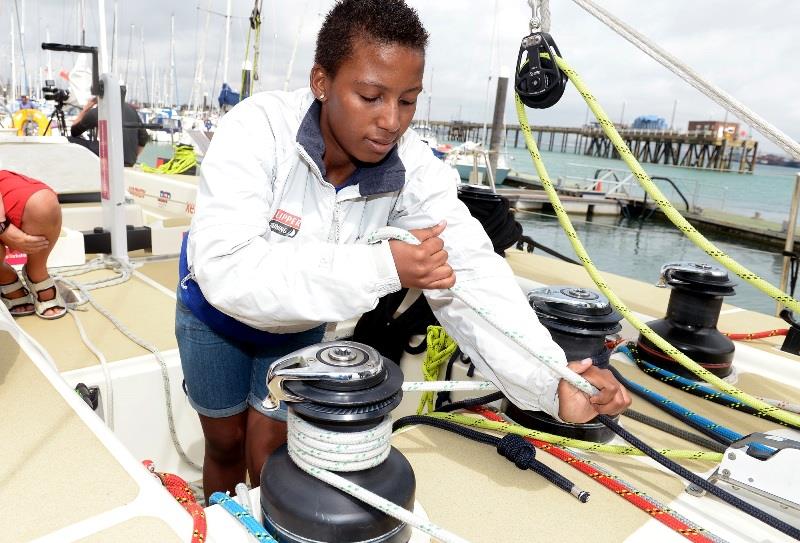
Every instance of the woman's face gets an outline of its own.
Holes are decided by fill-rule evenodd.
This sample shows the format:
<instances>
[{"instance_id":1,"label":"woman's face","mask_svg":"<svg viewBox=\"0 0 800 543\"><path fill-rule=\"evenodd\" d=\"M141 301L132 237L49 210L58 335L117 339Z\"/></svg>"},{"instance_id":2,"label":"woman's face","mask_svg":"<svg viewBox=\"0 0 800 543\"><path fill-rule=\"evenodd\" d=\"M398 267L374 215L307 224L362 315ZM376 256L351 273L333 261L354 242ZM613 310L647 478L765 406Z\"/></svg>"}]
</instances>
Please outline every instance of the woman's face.
<instances>
[{"instance_id":1,"label":"woman's face","mask_svg":"<svg viewBox=\"0 0 800 543\"><path fill-rule=\"evenodd\" d=\"M334 77L330 78L317 66L312 73L312 86L317 96L324 95L321 119L323 135L335 141L326 141L326 153L340 148L346 155L361 162L370 163L378 162L384 158L409 126L415 113L417 97L421 91L424 66L424 51L395 44L377 44L361 38L354 38L352 56L344 61Z\"/></svg>"}]
</instances>

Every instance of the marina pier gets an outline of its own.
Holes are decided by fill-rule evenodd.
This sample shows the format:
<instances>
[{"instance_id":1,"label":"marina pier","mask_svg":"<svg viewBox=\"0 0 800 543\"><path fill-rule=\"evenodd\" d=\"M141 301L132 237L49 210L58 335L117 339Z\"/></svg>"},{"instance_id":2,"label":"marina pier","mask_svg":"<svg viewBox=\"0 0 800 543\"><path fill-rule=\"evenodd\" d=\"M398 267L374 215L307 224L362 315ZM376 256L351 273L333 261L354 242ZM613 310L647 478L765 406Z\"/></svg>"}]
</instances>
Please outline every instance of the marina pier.
<instances>
[{"instance_id":1,"label":"marina pier","mask_svg":"<svg viewBox=\"0 0 800 543\"><path fill-rule=\"evenodd\" d=\"M752 173L755 167L758 145L757 140L746 138L732 138L713 130L693 130L687 131L622 128L618 127L618 131L639 162L743 173ZM566 152L604 158L619 158L618 153L599 126L590 125L580 127L530 126L540 150L545 151ZM484 129L491 133L491 127L484 127L483 123L458 121L415 122L415 126L425 126L440 139L452 141L483 141ZM504 128L504 140L508 146L519 147L524 145L520 125L507 123Z\"/></svg>"}]
</instances>

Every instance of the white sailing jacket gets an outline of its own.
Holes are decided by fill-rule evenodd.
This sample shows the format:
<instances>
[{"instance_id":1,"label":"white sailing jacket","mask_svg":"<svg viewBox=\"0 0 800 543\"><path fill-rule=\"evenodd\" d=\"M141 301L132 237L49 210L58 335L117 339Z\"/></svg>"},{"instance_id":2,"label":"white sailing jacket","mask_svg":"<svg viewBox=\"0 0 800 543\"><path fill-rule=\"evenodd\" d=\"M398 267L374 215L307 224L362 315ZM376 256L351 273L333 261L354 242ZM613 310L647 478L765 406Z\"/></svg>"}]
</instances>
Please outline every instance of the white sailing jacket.
<instances>
[{"instance_id":1,"label":"white sailing jacket","mask_svg":"<svg viewBox=\"0 0 800 543\"><path fill-rule=\"evenodd\" d=\"M566 365L564 354L537 319L504 259L495 254L487 234L457 197L458 173L436 157L412 129L406 132L390 155L379 166L357 169L351 184L338 191L324 179L324 145L319 129L319 104L307 88L293 92L262 92L242 101L222 118L204 160L187 250L189 266L207 301L222 312L254 328L275 333L288 333L355 318L377 306L379 298L401 288L388 242L368 246L365 241L371 232L388 225L408 230L429 227L445 219L448 225L441 235L458 285L510 326L529 337L534 348ZM539 409L558 417L557 377L544 365L506 337L447 290L425 290L425 295L436 317L484 376L492 381L511 400L523 409Z\"/></svg>"}]
</instances>

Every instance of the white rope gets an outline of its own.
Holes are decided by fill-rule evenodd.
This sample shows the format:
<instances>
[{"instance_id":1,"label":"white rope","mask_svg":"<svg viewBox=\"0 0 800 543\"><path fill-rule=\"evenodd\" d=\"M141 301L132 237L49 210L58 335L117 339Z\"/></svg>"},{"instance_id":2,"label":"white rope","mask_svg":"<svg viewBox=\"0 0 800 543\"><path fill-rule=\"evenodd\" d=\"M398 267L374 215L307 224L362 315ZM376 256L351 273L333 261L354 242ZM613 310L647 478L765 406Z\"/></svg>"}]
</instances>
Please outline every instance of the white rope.
<instances>
[{"instance_id":1,"label":"white rope","mask_svg":"<svg viewBox=\"0 0 800 543\"><path fill-rule=\"evenodd\" d=\"M99 257L84 265L67 268L60 270L57 277L71 288L78 290L86 299L97 311L106 318L124 335L129 339L154 355L160 366L165 397L168 424L171 438L174 447L180 458L190 466L201 471L202 467L189 458L179 441L175 424L171 393L171 387L167 364L158 348L135 334L109 311L92 297L89 291L95 289L117 285L129 280L134 270L129 264L114 260ZM110 269L118 273L117 277L95 281L84 284L65 278L101 269ZM89 342L87 336L83 343L97 356L104 356ZM83 340L84 336L80 322L72 312L78 326ZM110 376L106 373L107 385L111 391L109 382ZM109 401L113 400L113 391L109 396ZM113 407L111 407L111 417L113 420ZM102 370L107 371L104 364Z\"/></svg>"},{"instance_id":2,"label":"white rope","mask_svg":"<svg viewBox=\"0 0 800 543\"><path fill-rule=\"evenodd\" d=\"M497 389L493 383L486 381L425 381L423 382L404 382L402 386L403 391L437 392L442 391L481 391L489 389Z\"/></svg>"},{"instance_id":3,"label":"white rope","mask_svg":"<svg viewBox=\"0 0 800 543\"><path fill-rule=\"evenodd\" d=\"M532 16L530 24L532 33L537 29L549 33L551 22L551 14L549 4L549 0L528 0L528 3L532 11Z\"/></svg>"},{"instance_id":4,"label":"white rope","mask_svg":"<svg viewBox=\"0 0 800 543\"><path fill-rule=\"evenodd\" d=\"M505 336L543 363L558 377L565 380L580 390L592 396L598 393L597 389L584 378L577 374L548 355L540 352L532 347L536 343L528 338L526 330L518 330L502 322L502 318L495 313L491 308L484 306L472 299L465 289L456 284L449 290L477 314ZM372 233L366 242L372 244L380 241L394 239L415 245L420 245L419 240L407 231L394 227L383 227Z\"/></svg>"},{"instance_id":5,"label":"white rope","mask_svg":"<svg viewBox=\"0 0 800 543\"><path fill-rule=\"evenodd\" d=\"M81 338L85 345L99 361L104 376L106 389L106 398L103 402L104 410L104 418L107 425L113 432L114 428L114 389L106 357L103 354L89 338L82 323L74 309L68 308L67 311L74 320L79 332Z\"/></svg>"},{"instance_id":6,"label":"white rope","mask_svg":"<svg viewBox=\"0 0 800 543\"><path fill-rule=\"evenodd\" d=\"M800 160L800 145L790 137L729 94L714 84L706 80L699 74L675 57L654 43L648 38L590 0L573 0L575 3L658 62L667 68L725 109L755 128L764 136L787 152L795 159Z\"/></svg>"},{"instance_id":7,"label":"white rope","mask_svg":"<svg viewBox=\"0 0 800 543\"><path fill-rule=\"evenodd\" d=\"M391 449L389 442L392 428L391 420L388 416L383 422L373 429L361 432L334 432L317 427L297 416L290 404L287 421L287 446L290 457L298 467L313 476L383 512L445 543L468 543L464 539L382 497L347 480L330 470L346 472L363 470L379 465L386 459Z\"/></svg>"}]
</instances>

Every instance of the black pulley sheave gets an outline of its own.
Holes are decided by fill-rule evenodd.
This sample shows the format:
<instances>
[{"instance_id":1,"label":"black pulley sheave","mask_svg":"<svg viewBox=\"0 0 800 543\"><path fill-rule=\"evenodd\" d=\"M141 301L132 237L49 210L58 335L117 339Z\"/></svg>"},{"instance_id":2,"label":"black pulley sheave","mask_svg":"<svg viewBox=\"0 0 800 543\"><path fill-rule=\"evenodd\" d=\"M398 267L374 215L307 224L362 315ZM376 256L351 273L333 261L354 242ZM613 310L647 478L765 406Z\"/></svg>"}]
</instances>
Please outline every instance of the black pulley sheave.
<instances>
[{"instance_id":1,"label":"black pulley sheave","mask_svg":"<svg viewBox=\"0 0 800 543\"><path fill-rule=\"evenodd\" d=\"M344 433L369 430L379 425L400 402L402 395L403 374L397 365L381 356L376 350L364 344L347 341L318 343L277 360L268 376L271 403L276 406L278 399L289 402L295 414L314 425L329 431ZM281 543L303 543L314 541L351 543L368 541L378 543L406 543L411 537L411 528L398 520L327 484L297 467L284 445L268 458L261 473L261 503L265 527ZM411 465L400 452L391 447L388 458L378 466L356 472L338 472L340 476L408 510L414 509L415 479Z\"/></svg>"},{"instance_id":2,"label":"black pulley sheave","mask_svg":"<svg viewBox=\"0 0 800 543\"><path fill-rule=\"evenodd\" d=\"M669 263L662 267L660 285L672 288L665 318L646 323L656 333L684 354L715 375L725 377L731 373L735 347L733 342L716 329L724 297L735 294L734 285L725 270L717 266L688 262ZM639 335L638 348L641 357L664 369L689 378L697 378L643 336Z\"/></svg>"},{"instance_id":3,"label":"black pulley sheave","mask_svg":"<svg viewBox=\"0 0 800 543\"><path fill-rule=\"evenodd\" d=\"M561 56L558 48L550 34L543 32L534 32L522 39L516 64L515 77L515 91L526 106L537 109L549 108L557 103L563 95L567 84L568 78L558 66L555 60L555 55Z\"/></svg>"},{"instance_id":4,"label":"black pulley sheave","mask_svg":"<svg viewBox=\"0 0 800 543\"><path fill-rule=\"evenodd\" d=\"M611 308L609 301L602 295L592 290L573 286L552 286L534 289L528 293L528 300L540 321L549 331L553 340L564 350L567 360L576 361L591 358L594 365L602 368L607 366L610 353L605 344L606 337L621 331L621 315ZM522 426L581 440L603 442L612 440L615 434L596 419L583 424L561 422L541 411L524 411L509 402L506 411L509 417Z\"/></svg>"}]
</instances>

